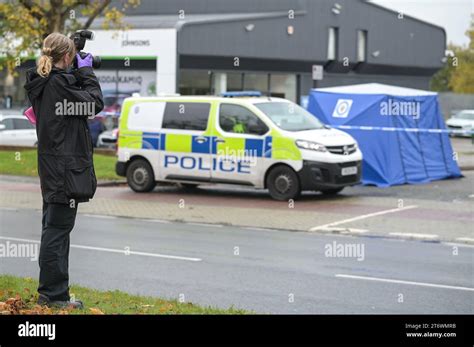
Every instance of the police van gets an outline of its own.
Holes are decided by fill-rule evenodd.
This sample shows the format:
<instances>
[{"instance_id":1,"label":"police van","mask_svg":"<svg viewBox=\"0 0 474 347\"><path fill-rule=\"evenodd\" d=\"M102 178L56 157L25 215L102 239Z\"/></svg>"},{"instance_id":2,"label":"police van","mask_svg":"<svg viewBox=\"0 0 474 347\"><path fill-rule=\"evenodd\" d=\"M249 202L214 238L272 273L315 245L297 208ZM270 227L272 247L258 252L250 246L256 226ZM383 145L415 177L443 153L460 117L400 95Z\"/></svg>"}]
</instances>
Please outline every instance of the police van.
<instances>
[{"instance_id":1,"label":"police van","mask_svg":"<svg viewBox=\"0 0 474 347\"><path fill-rule=\"evenodd\" d=\"M175 182L187 187L195 187L201 184L233 184L269 190L271 197L278 200L296 199L302 190L320 191L325 194L338 194L344 187L360 183L362 155L355 140L347 133L326 126L303 108L285 99L259 96L259 93L229 92L220 97L208 96L171 96L145 97L133 96L124 100L122 107L118 139L116 173L121 176L125 176L131 189L137 192L148 192L154 189L157 182Z\"/></svg>"}]
</instances>

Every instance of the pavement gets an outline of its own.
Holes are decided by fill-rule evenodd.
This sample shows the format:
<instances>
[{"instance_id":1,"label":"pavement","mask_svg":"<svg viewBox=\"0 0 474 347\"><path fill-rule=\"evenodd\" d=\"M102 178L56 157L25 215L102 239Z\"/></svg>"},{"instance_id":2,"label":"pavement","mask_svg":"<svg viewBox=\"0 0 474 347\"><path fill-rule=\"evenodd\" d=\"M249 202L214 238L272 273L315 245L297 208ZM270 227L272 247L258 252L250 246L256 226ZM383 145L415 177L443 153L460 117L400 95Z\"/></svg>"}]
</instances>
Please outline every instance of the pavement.
<instances>
[{"instance_id":1,"label":"pavement","mask_svg":"<svg viewBox=\"0 0 474 347\"><path fill-rule=\"evenodd\" d=\"M473 246L468 245L347 236L303 232L273 231L239 227L198 225L150 220L84 215L79 215L71 237L70 274L71 283L103 290L119 289L134 294L155 296L221 308L236 307L260 313L315 313L360 314L383 313L429 314L474 313ZM0 243L28 244L39 245L41 214L36 210L0 208ZM38 263L28 258L7 257L0 260L0 273L37 278Z\"/></svg>"},{"instance_id":2,"label":"pavement","mask_svg":"<svg viewBox=\"0 0 474 347\"><path fill-rule=\"evenodd\" d=\"M469 138L457 137L451 137L451 143L457 159L459 167L464 171L469 170L474 170L474 144L473 140Z\"/></svg>"},{"instance_id":3,"label":"pavement","mask_svg":"<svg viewBox=\"0 0 474 347\"><path fill-rule=\"evenodd\" d=\"M117 216L121 217L231 226L236 226L316 233L333 233L375 237L414 239L437 242L453 242L474 244L474 171L466 171L461 179L445 180L417 185L408 185L384 188L358 186L345 189L339 196L330 197L315 193L309 192L293 203L275 201L271 199L266 191L226 186L207 186L190 191L171 186L158 187L152 193L138 194L133 192L126 186L100 187L91 202L79 205L79 213L89 215ZM20 209L41 209L41 196L38 178L20 178L13 176L0 176L0 207Z\"/></svg>"}]
</instances>

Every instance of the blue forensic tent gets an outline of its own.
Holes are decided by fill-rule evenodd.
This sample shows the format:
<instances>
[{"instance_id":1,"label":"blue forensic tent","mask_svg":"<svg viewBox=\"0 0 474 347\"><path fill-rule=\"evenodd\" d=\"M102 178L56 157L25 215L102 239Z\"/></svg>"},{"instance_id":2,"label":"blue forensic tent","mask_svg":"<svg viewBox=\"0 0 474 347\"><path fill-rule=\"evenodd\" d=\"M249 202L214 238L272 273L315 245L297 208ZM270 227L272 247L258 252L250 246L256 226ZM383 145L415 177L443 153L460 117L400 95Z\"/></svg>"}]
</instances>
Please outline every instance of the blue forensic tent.
<instances>
[{"instance_id":1,"label":"blue forensic tent","mask_svg":"<svg viewBox=\"0 0 474 347\"><path fill-rule=\"evenodd\" d=\"M312 89L309 96L308 110L324 123L347 132L357 140L363 154L362 183L384 187L398 184L427 182L447 178L462 177L461 173L453 155L453 151L446 127L438 104L437 93L374 83L366 84L326 88Z\"/></svg>"}]
</instances>

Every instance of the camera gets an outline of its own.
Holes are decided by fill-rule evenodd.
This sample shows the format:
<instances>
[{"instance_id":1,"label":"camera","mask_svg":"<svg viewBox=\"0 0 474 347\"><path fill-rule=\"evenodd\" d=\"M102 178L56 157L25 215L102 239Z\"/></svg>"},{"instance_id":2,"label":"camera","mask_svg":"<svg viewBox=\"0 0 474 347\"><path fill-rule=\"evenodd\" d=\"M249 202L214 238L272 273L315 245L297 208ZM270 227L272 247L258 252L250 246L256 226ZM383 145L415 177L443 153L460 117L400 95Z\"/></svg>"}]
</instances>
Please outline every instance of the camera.
<instances>
[{"instance_id":1,"label":"camera","mask_svg":"<svg viewBox=\"0 0 474 347\"><path fill-rule=\"evenodd\" d=\"M79 55L83 58L88 54L83 51L84 47L87 40L94 40L94 32L87 30L78 30L70 37L74 42L77 51ZM98 56L92 56L92 68L96 69L100 68L101 64L101 58ZM76 70L78 67L77 58L76 56L74 59L73 65Z\"/></svg>"}]
</instances>

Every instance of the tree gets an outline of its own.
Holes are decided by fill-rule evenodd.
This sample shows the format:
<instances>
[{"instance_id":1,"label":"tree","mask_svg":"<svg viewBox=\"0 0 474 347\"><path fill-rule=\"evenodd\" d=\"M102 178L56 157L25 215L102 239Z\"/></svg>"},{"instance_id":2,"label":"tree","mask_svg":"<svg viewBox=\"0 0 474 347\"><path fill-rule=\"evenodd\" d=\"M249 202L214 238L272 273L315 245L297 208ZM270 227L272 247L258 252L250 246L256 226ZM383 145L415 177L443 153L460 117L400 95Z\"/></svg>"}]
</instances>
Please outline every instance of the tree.
<instances>
[{"instance_id":1,"label":"tree","mask_svg":"<svg viewBox=\"0 0 474 347\"><path fill-rule=\"evenodd\" d=\"M449 84L453 92L462 93L470 93L474 94L474 14L472 17L471 26L467 33L470 39L470 43L468 48L459 52L458 57L459 64L454 70L451 77Z\"/></svg>"},{"instance_id":2,"label":"tree","mask_svg":"<svg viewBox=\"0 0 474 347\"><path fill-rule=\"evenodd\" d=\"M451 44L448 47L447 51L449 54L446 58L446 62L443 68L438 71L432 78L430 82L430 89L434 91L440 92L444 92L451 91L451 88L449 84L456 65L458 64L458 55L462 48Z\"/></svg>"},{"instance_id":3,"label":"tree","mask_svg":"<svg viewBox=\"0 0 474 347\"><path fill-rule=\"evenodd\" d=\"M470 39L469 47L465 48L459 46L449 45L448 50L452 52L452 56L447 57L446 65L434 75L431 81L431 89L435 91L450 91L458 93L474 93L474 14L471 21L471 26L466 34Z\"/></svg>"},{"instance_id":4,"label":"tree","mask_svg":"<svg viewBox=\"0 0 474 347\"><path fill-rule=\"evenodd\" d=\"M79 29L88 29L96 18L101 15L105 17L101 27L105 29L125 29L129 28L123 23L124 12L129 8L135 8L140 4L140 0L122 0L115 5L111 4L112 0L5 0L0 2L0 70L6 67L11 72L25 60L34 57L38 52L45 37L52 32L58 32L69 34Z\"/></svg>"}]
</instances>

